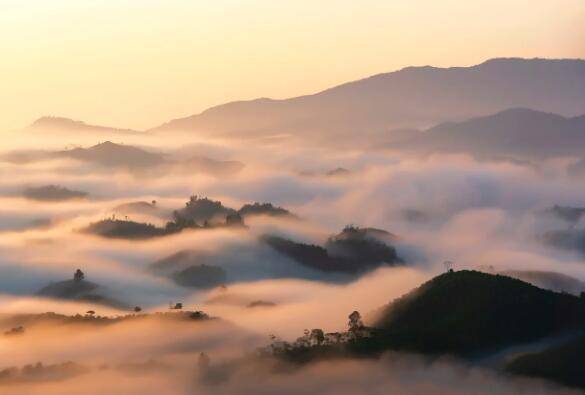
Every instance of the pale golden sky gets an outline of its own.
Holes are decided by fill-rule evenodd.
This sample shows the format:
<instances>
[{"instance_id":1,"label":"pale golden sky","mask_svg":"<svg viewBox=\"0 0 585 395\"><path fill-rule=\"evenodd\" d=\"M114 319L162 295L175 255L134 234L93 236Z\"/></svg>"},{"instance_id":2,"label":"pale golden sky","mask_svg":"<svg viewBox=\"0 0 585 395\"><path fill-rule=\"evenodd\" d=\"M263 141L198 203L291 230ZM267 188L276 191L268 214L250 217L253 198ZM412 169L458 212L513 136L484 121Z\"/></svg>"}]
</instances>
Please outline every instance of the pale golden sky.
<instances>
[{"instance_id":1,"label":"pale golden sky","mask_svg":"<svg viewBox=\"0 0 585 395\"><path fill-rule=\"evenodd\" d=\"M469 65L500 56L585 58L585 0L199 0L0 0L0 107L0 130L22 127L42 115L61 115L92 123L135 128L148 128L171 119L196 113L210 106L232 100L262 97L282 98L314 92L337 84L410 65Z\"/></svg>"}]
</instances>

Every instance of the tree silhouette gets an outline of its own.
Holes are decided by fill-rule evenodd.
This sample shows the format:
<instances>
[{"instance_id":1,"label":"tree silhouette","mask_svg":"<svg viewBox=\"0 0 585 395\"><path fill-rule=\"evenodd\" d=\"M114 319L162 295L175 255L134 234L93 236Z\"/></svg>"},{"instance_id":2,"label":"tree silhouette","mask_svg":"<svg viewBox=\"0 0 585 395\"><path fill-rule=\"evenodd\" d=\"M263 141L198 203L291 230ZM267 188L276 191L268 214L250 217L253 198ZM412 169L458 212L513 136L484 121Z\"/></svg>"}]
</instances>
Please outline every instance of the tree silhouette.
<instances>
[{"instance_id":1,"label":"tree silhouette","mask_svg":"<svg viewBox=\"0 0 585 395\"><path fill-rule=\"evenodd\" d=\"M74 274L74 281L79 282L80 282L85 279L85 274L79 269L78 268Z\"/></svg>"},{"instance_id":2,"label":"tree silhouette","mask_svg":"<svg viewBox=\"0 0 585 395\"><path fill-rule=\"evenodd\" d=\"M349 316L349 324L348 322L349 328L349 332L354 335L357 336L364 327L364 325L361 318L361 314L357 311L353 311Z\"/></svg>"},{"instance_id":3,"label":"tree silhouette","mask_svg":"<svg viewBox=\"0 0 585 395\"><path fill-rule=\"evenodd\" d=\"M324 342L325 338L325 335L322 329L312 329L310 335L310 340L312 345L320 345Z\"/></svg>"},{"instance_id":4,"label":"tree silhouette","mask_svg":"<svg viewBox=\"0 0 585 395\"><path fill-rule=\"evenodd\" d=\"M448 261L444 261L443 264L447 272L453 272L453 267L454 263L451 261L447 260Z\"/></svg>"}]
</instances>

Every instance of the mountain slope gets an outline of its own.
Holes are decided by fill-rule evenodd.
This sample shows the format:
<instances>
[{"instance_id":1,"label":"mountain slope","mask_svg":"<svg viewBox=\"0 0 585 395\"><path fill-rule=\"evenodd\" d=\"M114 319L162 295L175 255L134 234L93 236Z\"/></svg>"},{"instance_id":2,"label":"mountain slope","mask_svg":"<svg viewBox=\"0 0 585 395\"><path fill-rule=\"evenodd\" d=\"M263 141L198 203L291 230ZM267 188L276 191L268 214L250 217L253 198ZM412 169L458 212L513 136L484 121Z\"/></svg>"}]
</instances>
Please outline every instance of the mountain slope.
<instances>
[{"instance_id":1,"label":"mountain slope","mask_svg":"<svg viewBox=\"0 0 585 395\"><path fill-rule=\"evenodd\" d=\"M388 139L388 130L400 127L424 127L446 121L459 120L500 111L510 108L523 107L562 114L568 116L575 116L585 112L585 60L505 59L494 59L472 67L439 68L429 67L411 67L345 84L311 95L282 100L262 99L234 102L211 108L200 114L170 121L154 129L158 131L180 130L214 134L243 136L292 133L303 138L351 137L357 135L363 140L364 134L379 137L383 131Z\"/></svg>"},{"instance_id":2,"label":"mountain slope","mask_svg":"<svg viewBox=\"0 0 585 395\"><path fill-rule=\"evenodd\" d=\"M557 292L565 292L579 296L581 292L585 292L585 283L575 278L562 273L547 271L521 270L506 270L508 271L500 272L500 274L511 277L516 278L541 288L551 290Z\"/></svg>"},{"instance_id":3,"label":"mountain slope","mask_svg":"<svg viewBox=\"0 0 585 395\"><path fill-rule=\"evenodd\" d=\"M28 128L28 129L36 131L65 132L99 132L129 134L142 133L137 131L129 129L122 129L111 127L93 125L87 124L81 121L78 121L62 117L44 116L34 121Z\"/></svg>"},{"instance_id":4,"label":"mountain slope","mask_svg":"<svg viewBox=\"0 0 585 395\"><path fill-rule=\"evenodd\" d=\"M97 284L84 280L75 280L66 280L49 284L40 290L37 294L39 296L60 299L81 301L109 306L123 309L128 308L128 305L103 294L105 290Z\"/></svg>"},{"instance_id":5,"label":"mountain slope","mask_svg":"<svg viewBox=\"0 0 585 395\"><path fill-rule=\"evenodd\" d=\"M162 154L154 153L133 146L116 144L109 141L87 148L76 148L69 150L59 152L55 155L62 157L67 157L75 159L99 164L104 166L119 167L117 166L130 167L156 166L165 163L165 159Z\"/></svg>"},{"instance_id":6,"label":"mountain slope","mask_svg":"<svg viewBox=\"0 0 585 395\"><path fill-rule=\"evenodd\" d=\"M488 116L473 118L463 122L454 122L444 123L416 135L412 138L389 145L389 148L426 153L440 152L445 153L466 153L483 158L502 157L538 159L560 156L582 155L585 144L585 116L568 118L559 115L526 109L517 108L507 110Z\"/></svg>"},{"instance_id":7,"label":"mountain slope","mask_svg":"<svg viewBox=\"0 0 585 395\"><path fill-rule=\"evenodd\" d=\"M402 349L426 353L450 353L462 355L493 351L514 344L528 342L569 331L585 328L585 300L571 295L547 291L513 278L472 271L459 271L438 276L380 310L378 319L374 326L382 331L375 340L389 348Z\"/></svg>"}]
</instances>

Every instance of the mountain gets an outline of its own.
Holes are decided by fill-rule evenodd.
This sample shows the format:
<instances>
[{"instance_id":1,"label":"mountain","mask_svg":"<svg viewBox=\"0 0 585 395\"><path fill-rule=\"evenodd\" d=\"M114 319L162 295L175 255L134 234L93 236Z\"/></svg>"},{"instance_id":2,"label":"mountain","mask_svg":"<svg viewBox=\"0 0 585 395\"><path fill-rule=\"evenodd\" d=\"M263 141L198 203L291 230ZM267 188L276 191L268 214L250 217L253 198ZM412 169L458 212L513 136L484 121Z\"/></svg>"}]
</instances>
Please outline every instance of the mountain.
<instances>
[{"instance_id":1,"label":"mountain","mask_svg":"<svg viewBox=\"0 0 585 395\"><path fill-rule=\"evenodd\" d=\"M510 277L516 278L541 288L551 290L557 292L566 292L575 295L580 295L581 292L585 292L585 283L573 277L557 272L523 270L508 270L499 273Z\"/></svg>"},{"instance_id":2,"label":"mountain","mask_svg":"<svg viewBox=\"0 0 585 395\"><path fill-rule=\"evenodd\" d=\"M381 74L335 87L315 94L282 100L262 99L234 102L211 108L199 114L172 120L152 130L159 132L176 130L191 131L215 136L222 135L241 137L292 134L301 139L328 139L335 136L337 142L352 141L372 144L372 138L388 141L391 137L390 129L402 128L398 138L404 139L404 128L422 128L448 121L455 121L498 112L511 108L522 107L569 116L576 116L585 113L585 60L564 60L502 58L490 60L476 66L444 68L428 67L410 67L394 72Z\"/></svg>"},{"instance_id":3,"label":"mountain","mask_svg":"<svg viewBox=\"0 0 585 395\"><path fill-rule=\"evenodd\" d=\"M155 168L162 174L168 174L168 172L195 173L203 173L219 177L228 176L236 173L243 169L245 165L241 162L230 160L219 160L201 156L191 157L186 159L170 158L165 154L146 150L142 148L130 145L117 144L110 141L106 141L87 148L80 147L59 151L33 150L15 151L2 155L0 159L13 163L29 163L57 158L70 158L107 167L122 168L134 170L151 170Z\"/></svg>"},{"instance_id":4,"label":"mountain","mask_svg":"<svg viewBox=\"0 0 585 395\"><path fill-rule=\"evenodd\" d=\"M282 217L295 218L297 217L287 210L281 207L275 206L270 203L261 203L255 202L252 204L245 204L238 210L238 214L244 218L250 216L261 215L275 217Z\"/></svg>"},{"instance_id":5,"label":"mountain","mask_svg":"<svg viewBox=\"0 0 585 395\"><path fill-rule=\"evenodd\" d=\"M137 131L129 129L121 129L117 128L93 125L87 124L81 121L78 121L62 117L44 116L34 121L28 128L28 129L36 131L65 132L88 132L130 134L142 133Z\"/></svg>"},{"instance_id":6,"label":"mountain","mask_svg":"<svg viewBox=\"0 0 585 395\"><path fill-rule=\"evenodd\" d=\"M412 138L389 144L389 148L423 153L427 154L436 152L447 153L467 153L480 158L488 158L543 159L561 156L582 156L585 145L585 116L568 118L555 114L519 108L514 108L490 115L474 118L461 122L452 122L444 123L420 133L415 134Z\"/></svg>"},{"instance_id":7,"label":"mountain","mask_svg":"<svg viewBox=\"0 0 585 395\"><path fill-rule=\"evenodd\" d=\"M211 265L204 263L209 260L209 256L199 252L190 250L182 250L172 255L157 261L151 264L148 269L151 273L158 275L167 277L174 281L175 283L184 287L202 289L210 288L221 285L226 283L227 277L225 270L218 266Z\"/></svg>"},{"instance_id":8,"label":"mountain","mask_svg":"<svg viewBox=\"0 0 585 395\"><path fill-rule=\"evenodd\" d=\"M27 198L27 199L43 201L60 201L86 198L88 194L82 191L73 190L56 185L46 185L44 186L26 188L23 192L23 196Z\"/></svg>"},{"instance_id":9,"label":"mountain","mask_svg":"<svg viewBox=\"0 0 585 395\"><path fill-rule=\"evenodd\" d=\"M157 227L149 223L144 223L127 220L118 220L113 218L111 219L106 219L92 223L82 231L89 234L94 234L102 237L118 239L127 239L142 240L155 237L159 237L174 233L175 231L170 231L165 228Z\"/></svg>"},{"instance_id":10,"label":"mountain","mask_svg":"<svg viewBox=\"0 0 585 395\"><path fill-rule=\"evenodd\" d=\"M449 353L466 356L495 351L514 344L530 342L547 337L585 328L585 299L574 296L541 289L519 280L510 277L473 271L456 271L438 276L381 309L377 314L378 318L373 326L380 331L367 347L392 348L434 354Z\"/></svg>"},{"instance_id":11,"label":"mountain","mask_svg":"<svg viewBox=\"0 0 585 395\"><path fill-rule=\"evenodd\" d=\"M313 245L301 243L273 235L265 235L260 239L273 249L305 266L325 272L336 272L358 274L372 270L384 265L397 265L403 263L395 249L390 243L394 238L392 234L380 229L347 226L339 234L329 237L324 246Z\"/></svg>"},{"instance_id":12,"label":"mountain","mask_svg":"<svg viewBox=\"0 0 585 395\"><path fill-rule=\"evenodd\" d=\"M124 303L111 298L103 294L103 289L99 285L89 281L71 279L52 283L46 286L39 291L37 295L45 297L60 299L81 301L91 303L100 304L117 308L128 309L129 307Z\"/></svg>"},{"instance_id":13,"label":"mountain","mask_svg":"<svg viewBox=\"0 0 585 395\"><path fill-rule=\"evenodd\" d=\"M557 346L552 347L540 352L523 354L514 359L506 366L506 370L511 373L532 377L537 377L552 380L568 386L577 387L585 389L585 336L581 336Z\"/></svg>"},{"instance_id":14,"label":"mountain","mask_svg":"<svg viewBox=\"0 0 585 395\"><path fill-rule=\"evenodd\" d=\"M107 141L88 148L75 148L70 150L58 151L55 155L59 157L66 157L98 164L109 167L123 167L134 168L158 166L167 162L162 154L150 152L137 147L126 145L117 144Z\"/></svg>"},{"instance_id":15,"label":"mountain","mask_svg":"<svg viewBox=\"0 0 585 395\"><path fill-rule=\"evenodd\" d=\"M190 197L190 200L186 203L184 208L177 210L173 213L176 223L181 224L191 222L202 226L206 224L217 223L224 223L228 217L237 213L234 209L224 206L220 201L216 201L203 197L199 197L195 195Z\"/></svg>"}]
</instances>

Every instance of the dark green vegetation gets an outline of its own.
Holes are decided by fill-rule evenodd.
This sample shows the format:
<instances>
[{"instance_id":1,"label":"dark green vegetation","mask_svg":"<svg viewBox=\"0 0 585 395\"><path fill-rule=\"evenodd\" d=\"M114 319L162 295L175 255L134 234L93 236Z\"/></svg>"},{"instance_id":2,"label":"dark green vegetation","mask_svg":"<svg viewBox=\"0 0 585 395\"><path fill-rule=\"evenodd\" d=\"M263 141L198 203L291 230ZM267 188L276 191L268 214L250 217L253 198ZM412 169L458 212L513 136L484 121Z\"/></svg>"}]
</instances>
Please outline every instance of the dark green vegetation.
<instances>
[{"instance_id":1,"label":"dark green vegetation","mask_svg":"<svg viewBox=\"0 0 585 395\"><path fill-rule=\"evenodd\" d=\"M179 225L184 224L187 226L200 225L225 221L228 215L232 215L237 213L234 209L228 208L222 205L221 201L214 201L205 197L199 197L195 195L190 197L190 200L185 205L184 209L176 210L173 214L175 223Z\"/></svg>"},{"instance_id":2,"label":"dark green vegetation","mask_svg":"<svg viewBox=\"0 0 585 395\"><path fill-rule=\"evenodd\" d=\"M263 215L279 217L295 217L289 211L281 207L274 206L270 203L260 203L256 202L252 204L246 204L239 209L237 213L243 217L255 215Z\"/></svg>"},{"instance_id":3,"label":"dark green vegetation","mask_svg":"<svg viewBox=\"0 0 585 395\"><path fill-rule=\"evenodd\" d=\"M275 354L291 361L302 362L318 358L337 357L377 356L388 350L415 352L427 355L440 355L447 354L472 359L480 355L490 355L512 345L532 342L551 336L566 334L585 329L585 299L541 289L516 279L473 271L448 272L431 280L376 312L377 320L369 327L362 326L360 318L358 324L350 322L349 332L325 334L322 340L317 340L311 333L320 334L317 329L306 333L305 338L292 344L274 344Z\"/></svg>"},{"instance_id":4,"label":"dark green vegetation","mask_svg":"<svg viewBox=\"0 0 585 395\"><path fill-rule=\"evenodd\" d=\"M79 199L86 198L88 194L85 192L73 190L63 187L56 185L45 185L47 186L34 187L26 188L23 192L23 196L29 199L35 200L46 201L59 201L75 199Z\"/></svg>"},{"instance_id":5,"label":"dark green vegetation","mask_svg":"<svg viewBox=\"0 0 585 395\"><path fill-rule=\"evenodd\" d=\"M188 267L172 274L172 278L176 284L186 287L197 288L211 288L226 283L226 272L221 268L219 267L202 264Z\"/></svg>"},{"instance_id":6,"label":"dark green vegetation","mask_svg":"<svg viewBox=\"0 0 585 395\"><path fill-rule=\"evenodd\" d=\"M157 227L151 224L143 223L127 220L121 220L113 218L91 223L85 230L85 232L90 233L109 238L134 239L145 239L176 233L176 231L171 231L164 228Z\"/></svg>"},{"instance_id":7,"label":"dark green vegetation","mask_svg":"<svg viewBox=\"0 0 585 395\"><path fill-rule=\"evenodd\" d=\"M39 314L21 314L0 316L0 328L6 333L15 328L29 328L38 325L82 325L90 327L97 325L109 325L128 321L149 320L165 320L187 322L194 322L212 320L216 319L201 311L188 311L159 312L151 314L130 314L112 317L95 315L95 312L89 312L84 315L79 314L71 316L50 312Z\"/></svg>"},{"instance_id":8,"label":"dark green vegetation","mask_svg":"<svg viewBox=\"0 0 585 395\"><path fill-rule=\"evenodd\" d=\"M227 279L226 273L221 267L205 264L210 257L205 254L190 250L183 250L155 262L150 265L148 269L153 274L170 278L177 284L185 287L202 289L211 288L224 284Z\"/></svg>"},{"instance_id":9,"label":"dark green vegetation","mask_svg":"<svg viewBox=\"0 0 585 395\"><path fill-rule=\"evenodd\" d=\"M84 274L78 269L73 278L74 279L51 283L40 290L37 295L50 298L81 301L91 303L104 305L122 309L129 309L129 305L109 297L103 294L104 290L101 286L92 282L85 280Z\"/></svg>"},{"instance_id":10,"label":"dark green vegetation","mask_svg":"<svg viewBox=\"0 0 585 395\"><path fill-rule=\"evenodd\" d=\"M394 265L402 263L395 250L388 242L394 238L390 233L382 230L370 228L360 228L352 226L348 226L340 233L329 238L324 247L296 242L280 237L268 235L264 236L262 240L277 251L289 257L306 266L319 270L329 272L359 273L374 269L384 264Z\"/></svg>"},{"instance_id":11,"label":"dark green vegetation","mask_svg":"<svg viewBox=\"0 0 585 395\"><path fill-rule=\"evenodd\" d=\"M186 229L208 229L225 227L236 228L245 228L244 216L258 215L285 216L294 217L291 213L280 207L276 207L269 203L260 203L246 204L239 211L226 207L219 201L215 201L205 197L191 196L184 208L174 211L172 220L167 222L164 227L158 227L152 224L137 222L126 219L124 220L116 219L115 216L90 224L85 230L86 232L109 238L136 239L146 239L174 234ZM155 204L140 202L142 206L146 205L150 210L154 209Z\"/></svg>"},{"instance_id":12,"label":"dark green vegetation","mask_svg":"<svg viewBox=\"0 0 585 395\"><path fill-rule=\"evenodd\" d=\"M585 336L581 336L573 340L559 346L553 347L538 353L531 353L522 355L513 360L507 365L506 370L511 373L534 377L538 377L552 380L570 386L585 388Z\"/></svg>"},{"instance_id":13,"label":"dark green vegetation","mask_svg":"<svg viewBox=\"0 0 585 395\"><path fill-rule=\"evenodd\" d=\"M464 356L493 351L516 343L529 342L548 336L585 327L585 300L574 296L541 289L519 280L504 276L471 271L459 271L438 276L415 290L396 300L381 310L379 320L374 324L381 332L372 344L378 342L392 348L429 353L450 353Z\"/></svg>"}]
</instances>

